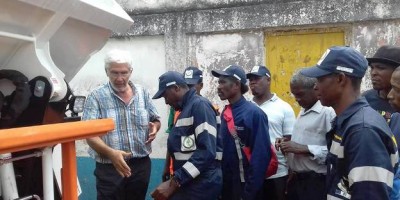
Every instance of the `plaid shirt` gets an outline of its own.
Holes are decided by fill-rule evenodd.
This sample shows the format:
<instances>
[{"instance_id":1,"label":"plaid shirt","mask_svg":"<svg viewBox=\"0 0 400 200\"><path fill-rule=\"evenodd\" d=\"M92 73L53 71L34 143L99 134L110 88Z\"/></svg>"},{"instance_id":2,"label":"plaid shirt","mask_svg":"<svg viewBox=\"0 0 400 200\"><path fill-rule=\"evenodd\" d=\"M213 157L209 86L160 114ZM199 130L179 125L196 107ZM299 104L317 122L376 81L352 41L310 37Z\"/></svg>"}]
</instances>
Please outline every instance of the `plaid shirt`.
<instances>
[{"instance_id":1,"label":"plaid shirt","mask_svg":"<svg viewBox=\"0 0 400 200\"><path fill-rule=\"evenodd\" d=\"M145 157L151 153L151 144L145 144L145 142L148 138L148 125L150 121L158 120L160 118L148 92L142 86L128 82L134 91L134 96L127 105L122 100L113 90L110 83L105 84L88 95L84 108L82 119L83 120L110 118L114 119L115 129L100 137L107 145L114 149L132 153L133 157ZM112 163L109 159L102 157L95 152L92 148L89 148L89 153L97 162L104 163Z\"/></svg>"}]
</instances>

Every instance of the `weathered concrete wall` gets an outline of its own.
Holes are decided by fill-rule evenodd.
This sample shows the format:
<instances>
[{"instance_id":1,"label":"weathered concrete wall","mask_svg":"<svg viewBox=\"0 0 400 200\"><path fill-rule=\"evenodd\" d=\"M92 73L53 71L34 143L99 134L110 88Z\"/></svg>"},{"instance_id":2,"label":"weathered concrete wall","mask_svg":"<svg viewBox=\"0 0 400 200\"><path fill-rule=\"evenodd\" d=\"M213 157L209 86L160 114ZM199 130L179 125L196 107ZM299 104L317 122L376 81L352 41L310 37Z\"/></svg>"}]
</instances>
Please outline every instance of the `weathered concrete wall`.
<instances>
[{"instance_id":1,"label":"weathered concrete wall","mask_svg":"<svg viewBox=\"0 0 400 200\"><path fill-rule=\"evenodd\" d=\"M206 96L213 102L220 104L220 107L223 106L218 96L216 95L217 79L211 75L211 70L224 68L224 67L232 64L245 66L247 72L250 70L252 66L264 63L264 57L263 32L259 31L252 31L248 32L229 33L213 34L188 34L188 54L186 62L189 65L200 66L204 72L203 77L204 87L202 91L202 95Z\"/></svg>"},{"instance_id":2,"label":"weathered concrete wall","mask_svg":"<svg viewBox=\"0 0 400 200\"><path fill-rule=\"evenodd\" d=\"M159 75L168 70L182 71L187 65L195 65L200 67L205 71L204 76L205 87L201 93L215 103L222 104L215 93L217 80L210 75L212 69L221 69L230 64L236 64L243 65L247 71L255 64L265 64L265 32L305 30L320 28L338 28L345 31L345 43L358 49L367 56L372 56L378 47L384 44L400 45L400 0L244 0L117 0L130 14L135 22L127 34L117 36L106 45L105 50L115 46L130 49L138 67L132 79L148 87L153 95L157 89L157 79ZM85 94L100 82L107 81L102 66L102 58L104 54L103 50L90 61L71 83L72 88ZM150 191L159 183L162 161L153 158L164 158L166 139L163 126L157 138L153 143L154 151L152 155L153 163ZM87 174L92 174L93 164L88 168L78 168L80 176L82 186L86 191L94 191L94 177ZM162 100L157 100L156 105L162 115L162 123L166 124L167 116L167 107ZM92 160L81 157L77 165L85 166ZM78 145L78 156L85 156L85 145ZM80 199L94 199L94 194L84 192L84 196ZM371 87L367 76L362 86L363 90Z\"/></svg>"},{"instance_id":3,"label":"weathered concrete wall","mask_svg":"<svg viewBox=\"0 0 400 200\"><path fill-rule=\"evenodd\" d=\"M400 0L338 0L334 1L322 0L318 1L306 0L299 1L289 0L236 0L170 1L166 0L152 1L144 0L134 1L120 0L119 2L131 13L131 17L136 21L126 36L145 35L163 35L165 39L166 55L166 65L167 69L182 71L185 66L193 63L206 69L222 68L230 63L238 63L247 67L258 64L265 54L263 47L264 32L278 30L292 30L316 28L339 27L346 31L346 43L357 48L363 53L370 57L381 44L398 44L400 12ZM221 62L218 58L209 58L206 62L204 55L214 56L215 48L206 53L207 49L202 50L202 44L199 40L210 38L217 44L219 36L224 35L235 35L244 39L238 43L237 56L227 55L230 53L216 55L221 59L226 60ZM250 43L257 42L258 50L246 48L253 44L242 44L246 41ZM257 37L246 39L249 34L258 35ZM363 89L370 87L368 81L363 85ZM205 93L213 89L206 87ZM250 61L243 60L244 54ZM208 63L214 59L216 62ZM232 45L236 41L231 41ZM196 59L196 55L201 56Z\"/></svg>"},{"instance_id":4,"label":"weathered concrete wall","mask_svg":"<svg viewBox=\"0 0 400 200\"><path fill-rule=\"evenodd\" d=\"M371 57L375 53L379 46L387 44L395 45L400 46L400 19L393 20L370 21L355 23L352 27L352 33L349 37L350 45L358 49L366 55L366 57ZM368 72L364 79L361 90L365 90L372 87L370 80L370 76Z\"/></svg>"},{"instance_id":5,"label":"weathered concrete wall","mask_svg":"<svg viewBox=\"0 0 400 200\"><path fill-rule=\"evenodd\" d=\"M340 0L330 1L326 0L316 1L282 1L262 1L258 4L247 4L236 7L227 7L216 9L212 7L202 10L187 10L180 12L171 9L170 12L159 14L155 11L150 10L146 13L140 14L132 14L131 17L136 21L129 34L135 35L160 34L165 34L175 30L186 33L195 33L244 30L261 28L282 27L305 25L327 24L338 23L351 23L359 21L374 20L396 19L400 17L400 1L394 0L372 0L368 1L360 0ZM175 29L170 29L170 25L177 28ZM129 7L126 9L135 9L135 7ZM180 21L180 25L175 23Z\"/></svg>"}]
</instances>

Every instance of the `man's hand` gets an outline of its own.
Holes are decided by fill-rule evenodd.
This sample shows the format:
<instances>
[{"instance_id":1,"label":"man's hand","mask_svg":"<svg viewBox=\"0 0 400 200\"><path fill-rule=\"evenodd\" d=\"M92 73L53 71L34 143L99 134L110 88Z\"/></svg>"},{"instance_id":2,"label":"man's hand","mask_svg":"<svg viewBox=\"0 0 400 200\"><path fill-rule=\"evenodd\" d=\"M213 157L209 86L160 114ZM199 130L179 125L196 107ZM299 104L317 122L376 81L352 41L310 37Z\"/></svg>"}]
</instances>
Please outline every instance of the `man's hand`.
<instances>
[{"instance_id":1,"label":"man's hand","mask_svg":"<svg viewBox=\"0 0 400 200\"><path fill-rule=\"evenodd\" d=\"M284 141L282 142L281 142L279 146L280 146L281 151L287 153L294 153L296 154L309 153L308 147L306 145L302 145L292 141Z\"/></svg>"},{"instance_id":2,"label":"man's hand","mask_svg":"<svg viewBox=\"0 0 400 200\"><path fill-rule=\"evenodd\" d=\"M281 146L280 146L282 142L286 140L286 138L276 138L275 143L275 148L278 152L279 151Z\"/></svg>"},{"instance_id":3,"label":"man's hand","mask_svg":"<svg viewBox=\"0 0 400 200\"><path fill-rule=\"evenodd\" d=\"M118 173L123 177L127 177L131 176L131 170L129 166L127 164L125 160L126 159L131 157L132 155L133 154L129 153L119 150L113 150L109 158L112 162Z\"/></svg>"},{"instance_id":4,"label":"man's hand","mask_svg":"<svg viewBox=\"0 0 400 200\"><path fill-rule=\"evenodd\" d=\"M152 198L156 200L165 200L169 199L172 195L178 188L178 186L174 179L170 179L165 182L161 183L151 194Z\"/></svg>"},{"instance_id":5,"label":"man's hand","mask_svg":"<svg viewBox=\"0 0 400 200\"><path fill-rule=\"evenodd\" d=\"M152 142L156 137L156 133L158 132L159 126L159 125L154 122L149 122L149 132L148 139L145 143L147 144Z\"/></svg>"}]
</instances>

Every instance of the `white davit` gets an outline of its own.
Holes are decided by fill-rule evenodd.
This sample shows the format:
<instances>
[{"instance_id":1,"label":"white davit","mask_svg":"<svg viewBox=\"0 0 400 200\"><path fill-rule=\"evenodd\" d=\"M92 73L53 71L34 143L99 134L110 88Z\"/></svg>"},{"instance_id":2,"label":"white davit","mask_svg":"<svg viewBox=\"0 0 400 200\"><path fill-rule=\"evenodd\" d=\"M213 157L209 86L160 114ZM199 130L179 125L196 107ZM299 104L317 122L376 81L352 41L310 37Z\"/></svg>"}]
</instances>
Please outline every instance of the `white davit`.
<instances>
[{"instance_id":1,"label":"white davit","mask_svg":"<svg viewBox=\"0 0 400 200\"><path fill-rule=\"evenodd\" d=\"M129 15L113 0L0 0L0 128L11 128L25 126L45 124L43 118L48 103L56 104L62 102L64 106L70 105L72 93L67 84L88 60L92 55L102 48L113 33L124 33L129 30L133 22ZM11 153L0 155L0 193L3 200L18 199L18 194L13 167ZM42 154L43 170L43 199L50 200L54 198L53 186L52 157L51 148L45 148ZM66 108L58 109L60 116L64 116ZM11 103L5 103L8 97L12 99Z\"/></svg>"},{"instance_id":2,"label":"white davit","mask_svg":"<svg viewBox=\"0 0 400 200\"><path fill-rule=\"evenodd\" d=\"M113 0L0 0L0 69L11 69L16 70L22 73L30 80L35 77L40 76L46 77L50 82L52 86L52 92L50 101L58 101L65 97L67 90L66 82L70 81L74 76L94 53L101 49L113 32L125 32L129 29L133 22L127 13Z\"/></svg>"}]
</instances>

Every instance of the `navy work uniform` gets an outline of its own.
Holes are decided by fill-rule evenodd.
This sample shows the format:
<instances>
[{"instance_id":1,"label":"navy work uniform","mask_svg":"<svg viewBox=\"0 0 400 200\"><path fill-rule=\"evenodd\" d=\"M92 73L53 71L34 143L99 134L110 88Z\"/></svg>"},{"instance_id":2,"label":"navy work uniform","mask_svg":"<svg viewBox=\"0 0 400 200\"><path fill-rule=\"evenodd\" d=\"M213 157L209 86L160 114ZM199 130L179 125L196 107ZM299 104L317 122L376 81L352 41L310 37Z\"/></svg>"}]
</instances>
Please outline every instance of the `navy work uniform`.
<instances>
[{"instance_id":1,"label":"navy work uniform","mask_svg":"<svg viewBox=\"0 0 400 200\"><path fill-rule=\"evenodd\" d=\"M190 90L184 95L181 106L182 110L177 120L168 137L168 149L173 160L174 178L181 187L172 195L171 199L175 200L179 199L186 200L210 200L217 199L221 191L222 185L222 175L220 163L217 159L217 121L216 114L211 103L203 97L196 95L194 88Z\"/></svg>"},{"instance_id":2,"label":"navy work uniform","mask_svg":"<svg viewBox=\"0 0 400 200\"><path fill-rule=\"evenodd\" d=\"M389 199L389 195L392 187L394 174L393 173L395 165L398 160L397 146L396 146L392 132L383 118L374 110L369 105L363 96L347 108L343 113L335 118L332 130L327 133L327 140L329 151L327 158L327 164L328 168L327 175L327 179L328 199Z\"/></svg>"},{"instance_id":3,"label":"navy work uniform","mask_svg":"<svg viewBox=\"0 0 400 200\"><path fill-rule=\"evenodd\" d=\"M257 106L241 97L239 101L231 105L236 130L242 144L249 147L252 151L250 162L248 162L246 158L242 159L243 171L242 173L240 165L236 148L235 141L228 129L226 121L221 116L221 129L220 133L223 138L223 157L222 161L223 179L223 187L222 196L223 200L237 200L241 199L246 200L251 200L256 199L258 194L262 188L264 182L266 170L268 166L271 157L268 121L266 114ZM241 174L244 173L244 180L241 180ZM244 155L243 150L241 155Z\"/></svg>"}]
</instances>

